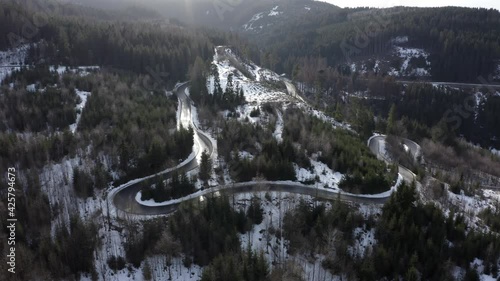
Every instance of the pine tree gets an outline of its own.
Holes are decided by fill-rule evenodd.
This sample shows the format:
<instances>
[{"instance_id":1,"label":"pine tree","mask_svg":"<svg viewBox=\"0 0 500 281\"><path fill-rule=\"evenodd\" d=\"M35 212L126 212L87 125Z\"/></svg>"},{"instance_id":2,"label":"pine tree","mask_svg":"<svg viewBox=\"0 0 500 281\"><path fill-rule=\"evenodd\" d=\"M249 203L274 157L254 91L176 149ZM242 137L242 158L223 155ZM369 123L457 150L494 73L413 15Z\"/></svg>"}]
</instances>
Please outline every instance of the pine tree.
<instances>
[{"instance_id":1,"label":"pine tree","mask_svg":"<svg viewBox=\"0 0 500 281\"><path fill-rule=\"evenodd\" d=\"M197 57L193 66L190 72L191 85L190 94L194 101L199 102L205 102L208 95L208 91L206 87L206 83L205 66L203 61L201 57Z\"/></svg>"},{"instance_id":2,"label":"pine tree","mask_svg":"<svg viewBox=\"0 0 500 281\"><path fill-rule=\"evenodd\" d=\"M223 95L223 102L227 104L231 103L232 98L234 94L233 81L233 75L232 73L228 75L227 81L226 88Z\"/></svg>"},{"instance_id":3,"label":"pine tree","mask_svg":"<svg viewBox=\"0 0 500 281\"><path fill-rule=\"evenodd\" d=\"M259 224L263 221L263 210L261 207L260 201L257 197L253 197L255 198L252 198L251 203L247 212L247 217L251 219L253 223L254 224L258 225Z\"/></svg>"},{"instance_id":4,"label":"pine tree","mask_svg":"<svg viewBox=\"0 0 500 281\"><path fill-rule=\"evenodd\" d=\"M243 88L240 88L239 92L238 103L240 103L240 104L245 102L244 92Z\"/></svg>"},{"instance_id":5,"label":"pine tree","mask_svg":"<svg viewBox=\"0 0 500 281\"><path fill-rule=\"evenodd\" d=\"M396 106L397 105L393 104L390 109L388 117L386 133L389 134L395 134L396 110Z\"/></svg>"},{"instance_id":6,"label":"pine tree","mask_svg":"<svg viewBox=\"0 0 500 281\"><path fill-rule=\"evenodd\" d=\"M207 152L208 151L203 151L201 157L200 168L199 177L206 185L209 178L210 179L211 174L212 170L212 165L211 161L210 156Z\"/></svg>"}]
</instances>

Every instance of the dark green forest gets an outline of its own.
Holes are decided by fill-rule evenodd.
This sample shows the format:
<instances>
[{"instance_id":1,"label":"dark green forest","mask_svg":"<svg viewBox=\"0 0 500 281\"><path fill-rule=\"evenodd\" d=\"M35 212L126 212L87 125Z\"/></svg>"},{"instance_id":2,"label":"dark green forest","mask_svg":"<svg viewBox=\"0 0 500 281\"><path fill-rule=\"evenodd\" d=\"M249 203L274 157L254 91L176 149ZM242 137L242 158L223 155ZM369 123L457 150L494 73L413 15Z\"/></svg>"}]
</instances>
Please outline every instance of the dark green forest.
<instances>
[{"instance_id":1,"label":"dark green forest","mask_svg":"<svg viewBox=\"0 0 500 281\"><path fill-rule=\"evenodd\" d=\"M48 197L42 189L39 176L43 168L67 158L84 156L92 161L90 167L82 166L73 170L73 177L65 180L73 184L75 196L83 198L95 197L96 191L106 188L113 181L117 184L175 165L190 154L193 143L193 132L191 128L176 129L177 98L166 96L163 88L185 78L190 64L194 62L190 53L207 58L212 56L212 45L207 36L193 29L180 31L179 27L162 23L130 21L116 21L101 14L69 7L50 15L45 23L38 27L34 35L23 38L23 42L10 40L13 35L23 35L27 21L42 12L39 1L1 2L0 7L0 31L1 49L16 47L16 43L32 43L25 66L5 79L1 88L0 169L4 171L15 165L28 180L16 181L17 249L17 263L33 267L19 266L16 275L8 280L31 280L38 278L45 280L76 279L83 273L97 279L93 254L99 246L98 227L93 221L82 221L70 207L71 220L55 228L54 240L51 236L51 225L63 209L58 205L50 205ZM73 70L61 75L50 71L49 65L79 66L84 65L100 65L100 69L83 75ZM76 104L81 102L75 91L89 91L87 103L83 111L75 110ZM75 134L69 132L69 125L75 123L78 113L82 116ZM146 66L159 73L169 72L156 81ZM113 268L121 267L121 258L108 261ZM1 206L1 216L5 221L6 205ZM212 34L215 40L225 40L224 35L217 39L218 34ZM27 90L27 85L35 84L34 91ZM109 170L117 171L113 178ZM7 271L3 262L2 274ZM1 192L3 200L7 193ZM2 187L6 179L2 177ZM5 227L2 236L7 233Z\"/></svg>"},{"instance_id":2,"label":"dark green forest","mask_svg":"<svg viewBox=\"0 0 500 281\"><path fill-rule=\"evenodd\" d=\"M292 21L285 21L271 28L266 32L255 35L256 42L266 50L260 61L264 66L269 67L280 73L285 72L291 75L297 69L307 68L306 58L325 58L328 66L333 68L358 58L382 55L391 49L390 39L399 36L409 36L409 45L427 49L432 53L430 59L432 67L431 73L433 81L476 81L481 76L486 79L493 72L496 60L500 59L500 13L496 10L460 8L455 7L433 8L417 8L397 7L386 9L342 9L334 10L326 9L313 16L297 18Z\"/></svg>"},{"instance_id":3,"label":"dark green forest","mask_svg":"<svg viewBox=\"0 0 500 281\"><path fill-rule=\"evenodd\" d=\"M94 13L93 9L81 9L69 4L64 5L34 0L26 0L25 3L0 3L0 49L16 47L25 43L38 43L30 48L28 61L24 64L43 64L75 66L82 65L97 65L148 74L155 80L148 85L152 90L167 85L172 85L173 81L184 81L189 68L194 63L197 56L207 60L213 56L213 46L228 43L237 46L245 46L244 41L235 35L210 29L194 28L187 28L161 20L127 20L111 12ZM32 19L44 19L32 23Z\"/></svg>"},{"instance_id":4,"label":"dark green forest","mask_svg":"<svg viewBox=\"0 0 500 281\"><path fill-rule=\"evenodd\" d=\"M332 202L331 208L327 209L324 204L311 205L303 202L286 214L284 228L286 238L290 240L290 251L308 254L323 253L327 256L322 265L334 274L345 273L349 279L374 280L401 278L405 280L456 280L450 275L454 264L467 270L463 280L480 280L477 271L469 265L475 258L484 259L487 274L492 274L496 279L499 275L498 262L500 255L498 234L479 232L467 227L463 215L452 213L446 218L441 209L431 203L425 204L421 202L414 185L405 184L400 187L383 207L381 217L375 221L373 217L365 219L358 213L340 201ZM358 227L366 231L374 229L377 243L369 253L363 257L352 255L348 247L353 244L353 230ZM332 245L328 236L337 231L336 242Z\"/></svg>"}]
</instances>

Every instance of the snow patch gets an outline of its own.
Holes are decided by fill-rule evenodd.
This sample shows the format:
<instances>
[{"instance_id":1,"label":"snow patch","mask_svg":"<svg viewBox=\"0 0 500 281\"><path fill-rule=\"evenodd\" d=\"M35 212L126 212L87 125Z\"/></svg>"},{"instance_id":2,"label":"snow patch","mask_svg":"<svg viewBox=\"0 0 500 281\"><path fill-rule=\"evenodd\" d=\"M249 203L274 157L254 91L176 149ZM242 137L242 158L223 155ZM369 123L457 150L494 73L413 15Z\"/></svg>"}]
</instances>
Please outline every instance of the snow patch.
<instances>
[{"instance_id":1,"label":"snow patch","mask_svg":"<svg viewBox=\"0 0 500 281\"><path fill-rule=\"evenodd\" d=\"M262 11L261 13L255 14L247 23L243 25L243 27L246 31L250 30L254 30L254 26L253 26L255 22L262 18L263 18L264 14Z\"/></svg>"},{"instance_id":2,"label":"snow patch","mask_svg":"<svg viewBox=\"0 0 500 281\"><path fill-rule=\"evenodd\" d=\"M399 36L397 37L396 37L392 39L391 38L391 43L394 44L400 44L407 43L409 39L409 37L407 36Z\"/></svg>"},{"instance_id":3,"label":"snow patch","mask_svg":"<svg viewBox=\"0 0 500 281\"><path fill-rule=\"evenodd\" d=\"M239 150L238 155L240 159L245 159L252 160L254 157L255 156L250 153L246 151L240 151Z\"/></svg>"},{"instance_id":4,"label":"snow patch","mask_svg":"<svg viewBox=\"0 0 500 281\"><path fill-rule=\"evenodd\" d=\"M75 123L70 125L70 130L73 134L76 132L79 122L81 118L81 115L85 106L87 102L88 96L92 94L89 92L81 91L77 89L76 88L76 93L79 97L80 98L80 102L76 107L77 115Z\"/></svg>"},{"instance_id":5,"label":"snow patch","mask_svg":"<svg viewBox=\"0 0 500 281\"><path fill-rule=\"evenodd\" d=\"M283 13L276 10L280 7L279 6L275 6L272 10L271 8L270 14L269 12L268 16L277 16Z\"/></svg>"},{"instance_id":6,"label":"snow patch","mask_svg":"<svg viewBox=\"0 0 500 281\"><path fill-rule=\"evenodd\" d=\"M354 228L353 234L354 232L354 246L350 246L348 250L349 250L350 254L355 257L357 256L359 257L363 257L367 251L367 250L372 249L375 244L376 244L375 233L375 229L373 228L369 230L369 231L363 228L359 227L355 229Z\"/></svg>"},{"instance_id":7,"label":"snow patch","mask_svg":"<svg viewBox=\"0 0 500 281\"><path fill-rule=\"evenodd\" d=\"M252 63L245 63L241 62L242 67L252 75L254 79L247 77L238 69L233 66L228 59L219 58L219 52L225 56L235 60L240 61L232 52L230 48L220 46L215 49L216 56L215 54L212 64L216 66L219 75L220 85L223 90L225 90L227 86L228 77L231 73L233 76L233 87L239 86L244 92L245 100L254 106L268 102L281 102L285 103L294 101L294 99L287 94L287 92L277 86L272 88L265 84L268 83L273 83L277 84L281 83L281 77L277 74L269 70L261 68ZM213 93L212 78L210 76L207 82L209 90Z\"/></svg>"},{"instance_id":8,"label":"snow patch","mask_svg":"<svg viewBox=\"0 0 500 281\"><path fill-rule=\"evenodd\" d=\"M488 275L484 274L484 267L483 260L481 260L477 258L475 258L470 264L471 268L473 268L479 273L481 281L496 281L497 279L490 275Z\"/></svg>"},{"instance_id":9,"label":"snow patch","mask_svg":"<svg viewBox=\"0 0 500 281\"><path fill-rule=\"evenodd\" d=\"M394 49L394 54L399 57L403 60L403 62L399 70L392 67L389 74L397 76L403 75L408 76L430 76L430 63L428 59L429 55L425 50L417 48L410 48L395 46ZM423 57L425 60L426 67L424 68L411 67L410 64L411 59L415 58L419 58Z\"/></svg>"},{"instance_id":10,"label":"snow patch","mask_svg":"<svg viewBox=\"0 0 500 281\"><path fill-rule=\"evenodd\" d=\"M29 92L33 92L32 93L36 92L36 84L31 84L26 86L26 90Z\"/></svg>"},{"instance_id":11,"label":"snow patch","mask_svg":"<svg viewBox=\"0 0 500 281\"><path fill-rule=\"evenodd\" d=\"M79 73L80 76L86 76L91 73L90 72L90 71L94 71L100 69L100 67L98 66L79 66L75 67L61 66L49 66L49 71L58 73L58 75L62 75L65 73Z\"/></svg>"},{"instance_id":12,"label":"snow patch","mask_svg":"<svg viewBox=\"0 0 500 281\"><path fill-rule=\"evenodd\" d=\"M327 165L319 161L316 161L312 159L310 160L312 167L312 171L299 167L295 163L294 165L296 173L297 180L302 182L310 180L314 180L318 179L316 184L320 186L319 187L323 188L327 188L336 190L340 190L338 185L343 178L343 174L336 172L332 171Z\"/></svg>"},{"instance_id":13,"label":"snow patch","mask_svg":"<svg viewBox=\"0 0 500 281\"><path fill-rule=\"evenodd\" d=\"M405 152L409 152L410 150L408 146L409 145L403 144L403 149L404 147Z\"/></svg>"},{"instance_id":14,"label":"snow patch","mask_svg":"<svg viewBox=\"0 0 500 281\"><path fill-rule=\"evenodd\" d=\"M23 65L24 67L30 45L26 44L13 49L10 49L6 51L0 51L0 85L4 79L14 71L19 71Z\"/></svg>"}]
</instances>

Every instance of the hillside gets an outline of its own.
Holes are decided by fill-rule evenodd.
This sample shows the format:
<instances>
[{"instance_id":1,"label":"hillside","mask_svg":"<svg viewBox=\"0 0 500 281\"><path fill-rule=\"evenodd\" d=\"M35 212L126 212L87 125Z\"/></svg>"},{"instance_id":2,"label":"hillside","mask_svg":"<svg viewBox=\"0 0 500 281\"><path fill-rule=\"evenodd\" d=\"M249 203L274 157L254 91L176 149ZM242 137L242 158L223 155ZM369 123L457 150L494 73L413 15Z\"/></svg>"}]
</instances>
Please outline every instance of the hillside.
<instances>
[{"instance_id":1,"label":"hillside","mask_svg":"<svg viewBox=\"0 0 500 281\"><path fill-rule=\"evenodd\" d=\"M424 280L437 281L500 280L500 86L499 11L451 7L428 9L401 7L385 9L344 9L315 0L226 1L196 0L101 1L89 0L54 1L23 0L0 2L0 184L0 220L5 222L1 232L0 281L50 280L103 281L109 280L254 281Z\"/></svg>"},{"instance_id":2,"label":"hillside","mask_svg":"<svg viewBox=\"0 0 500 281\"><path fill-rule=\"evenodd\" d=\"M293 74L296 69L304 67L303 60L312 57L325 59L328 67L343 72L357 70L362 73L368 72L378 75L389 75L406 79L419 79L436 81L477 82L479 77L492 82L499 81L500 54L499 41L500 12L495 10L450 7L436 8L417 8L399 7L382 9L348 8L343 9L324 2L307 0L293 0L246 1L231 3L201 0L189 1L186 5L173 1L151 1L142 2L142 5L153 8L164 16L187 24L214 28L236 32L252 41L265 52L259 56L253 57L259 63L280 73ZM395 44L400 47L403 43L405 50L394 49ZM407 56L412 53L420 54L413 59ZM353 63L359 64L357 68L351 67ZM404 38L405 42L397 41ZM97 5L95 1L88 2Z\"/></svg>"}]
</instances>

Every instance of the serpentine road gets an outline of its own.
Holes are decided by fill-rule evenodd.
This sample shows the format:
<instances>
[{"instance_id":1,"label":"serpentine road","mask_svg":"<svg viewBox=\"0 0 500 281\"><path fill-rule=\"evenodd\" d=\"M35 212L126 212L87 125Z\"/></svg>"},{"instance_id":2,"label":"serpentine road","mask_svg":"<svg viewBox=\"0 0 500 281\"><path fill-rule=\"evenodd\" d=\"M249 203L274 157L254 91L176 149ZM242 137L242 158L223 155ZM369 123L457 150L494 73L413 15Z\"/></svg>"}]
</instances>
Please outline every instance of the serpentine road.
<instances>
[{"instance_id":1,"label":"serpentine road","mask_svg":"<svg viewBox=\"0 0 500 281\"><path fill-rule=\"evenodd\" d=\"M361 203L383 204L388 200L390 195L387 193L376 195L358 195L342 192L338 193L332 190L325 189L293 182L255 182L237 183L229 185L212 187L205 190L171 202L166 202L162 205L149 206L141 204L136 201L136 195L142 188L141 184L143 181L163 175L170 176L174 171L183 172L187 172L197 168L198 164L196 157L193 157L176 167L144 178L133 180L123 185L112 190L108 194L108 198L114 205L117 209L126 213L137 215L159 215L172 213L176 210L180 203L193 200L199 200L204 196L209 196L215 193L233 194L242 193L265 192L281 192L308 195L319 199L332 200L339 198L340 200ZM189 123L193 126L195 137L195 143L198 147L198 154L204 148L208 150L209 154L213 154L214 148L208 136L201 131L192 120L192 116L191 109L193 105L192 100L184 93L189 83L184 83L174 89L180 104L180 118L186 123L186 118L190 118ZM411 174L402 174L405 179ZM380 156L378 150L373 150L376 154Z\"/></svg>"},{"instance_id":2,"label":"serpentine road","mask_svg":"<svg viewBox=\"0 0 500 281\"><path fill-rule=\"evenodd\" d=\"M157 177L161 175L169 177L174 172L187 172L197 168L198 166L197 157L191 157L189 160L176 167L141 179L133 180L117 188L109 193L110 200L115 206L117 208L128 213L145 215L162 214L173 212L170 208L150 207L139 204L135 199L136 194L142 189L141 183L149 179ZM192 110L191 112L192 103L191 99L184 93L189 83L184 83L174 89L179 101L180 114L179 118L184 119L188 118L190 124L193 128L195 136L195 143L198 147L198 153L201 153L202 148L206 148L209 154L212 155L214 149L212 143L207 135L200 131L196 125L192 121ZM203 144L199 143L200 140Z\"/></svg>"},{"instance_id":3,"label":"serpentine road","mask_svg":"<svg viewBox=\"0 0 500 281\"><path fill-rule=\"evenodd\" d=\"M391 163L390 159L385 155L385 151L381 150L382 142L385 142L386 135L378 135L371 137L368 141L368 145L373 154L377 155L377 158L386 162ZM418 178L416 176L411 170L399 165L398 167L399 173L407 183L410 183ZM414 158L416 158L421 152L420 146L416 143L410 140L406 139L402 139L403 143L408 147ZM417 185L419 184L417 181Z\"/></svg>"}]
</instances>

